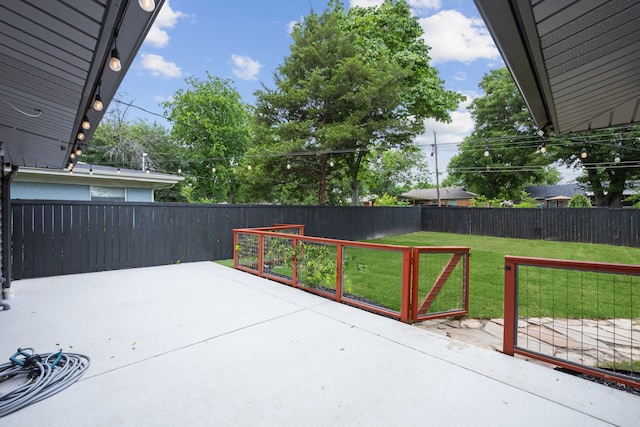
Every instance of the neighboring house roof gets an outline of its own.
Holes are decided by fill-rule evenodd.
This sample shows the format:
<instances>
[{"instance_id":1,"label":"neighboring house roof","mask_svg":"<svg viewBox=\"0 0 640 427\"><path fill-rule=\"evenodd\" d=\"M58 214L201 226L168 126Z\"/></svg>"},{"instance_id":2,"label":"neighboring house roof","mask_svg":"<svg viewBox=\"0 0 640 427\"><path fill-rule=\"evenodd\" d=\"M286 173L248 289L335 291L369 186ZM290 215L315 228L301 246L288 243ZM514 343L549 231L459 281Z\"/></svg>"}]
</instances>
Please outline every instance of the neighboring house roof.
<instances>
[{"instance_id":1,"label":"neighboring house roof","mask_svg":"<svg viewBox=\"0 0 640 427\"><path fill-rule=\"evenodd\" d=\"M140 170L120 169L112 167L93 165L78 163L72 172L58 169L48 168L19 167L13 180L24 182L44 182L113 187L130 187L159 189L171 187L185 178L171 174L149 173Z\"/></svg>"},{"instance_id":2,"label":"neighboring house roof","mask_svg":"<svg viewBox=\"0 0 640 427\"><path fill-rule=\"evenodd\" d=\"M531 197L537 200L547 200L556 197L561 196L570 198L574 195L579 193L582 194L587 194L584 188L578 184L562 184L560 185L534 186L525 187L525 190Z\"/></svg>"},{"instance_id":3,"label":"neighboring house roof","mask_svg":"<svg viewBox=\"0 0 640 427\"><path fill-rule=\"evenodd\" d=\"M637 35L640 18L640 4L636 1L609 1L593 0L571 1L507 0L474 0L477 7L502 56L525 100L537 125L541 128L551 128L557 135L640 122L640 79L637 72L640 67L640 39Z\"/></svg>"},{"instance_id":4,"label":"neighboring house roof","mask_svg":"<svg viewBox=\"0 0 640 427\"><path fill-rule=\"evenodd\" d=\"M463 187L444 187L440 189L440 200L451 200L472 199L478 196L477 194L466 191ZM398 196L400 198L414 200L438 200L438 192L436 188L430 188L428 189L418 189L409 191Z\"/></svg>"}]
</instances>

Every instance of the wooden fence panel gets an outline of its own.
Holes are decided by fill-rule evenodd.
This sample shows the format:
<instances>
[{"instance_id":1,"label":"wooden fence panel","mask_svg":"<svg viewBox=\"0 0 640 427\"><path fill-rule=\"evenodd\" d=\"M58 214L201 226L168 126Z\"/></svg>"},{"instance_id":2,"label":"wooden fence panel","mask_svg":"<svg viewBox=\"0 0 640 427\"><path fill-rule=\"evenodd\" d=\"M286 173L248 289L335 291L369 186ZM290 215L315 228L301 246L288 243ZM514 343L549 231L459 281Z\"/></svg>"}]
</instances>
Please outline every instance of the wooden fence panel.
<instances>
[{"instance_id":1,"label":"wooden fence panel","mask_svg":"<svg viewBox=\"0 0 640 427\"><path fill-rule=\"evenodd\" d=\"M420 231L432 231L505 237L598 243L640 247L640 209L502 209L446 207L344 207L180 204L41 201L14 201L12 205L12 278L16 279L141 267L208 260L229 259L233 253L233 228L270 226L276 223L304 223L306 235L347 240L362 240Z\"/></svg>"}]
</instances>

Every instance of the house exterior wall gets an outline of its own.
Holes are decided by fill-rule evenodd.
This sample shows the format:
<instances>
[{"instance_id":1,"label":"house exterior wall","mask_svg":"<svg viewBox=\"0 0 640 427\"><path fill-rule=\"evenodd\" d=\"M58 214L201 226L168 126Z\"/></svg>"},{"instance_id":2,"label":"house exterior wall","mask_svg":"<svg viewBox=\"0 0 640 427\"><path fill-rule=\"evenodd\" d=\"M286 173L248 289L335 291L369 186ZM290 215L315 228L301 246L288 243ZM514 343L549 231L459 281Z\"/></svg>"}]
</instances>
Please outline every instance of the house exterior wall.
<instances>
[{"instance_id":1,"label":"house exterior wall","mask_svg":"<svg viewBox=\"0 0 640 427\"><path fill-rule=\"evenodd\" d=\"M73 200L90 201L90 195L89 186L81 185L74 185L53 183L23 182L13 181L11 188L11 195L12 199L38 200Z\"/></svg>"},{"instance_id":2,"label":"house exterior wall","mask_svg":"<svg viewBox=\"0 0 640 427\"><path fill-rule=\"evenodd\" d=\"M154 202L153 194L153 190L149 189L135 188L126 188L127 200L129 202Z\"/></svg>"},{"instance_id":3,"label":"house exterior wall","mask_svg":"<svg viewBox=\"0 0 640 427\"><path fill-rule=\"evenodd\" d=\"M12 199L34 200L42 200L91 201L90 185L82 185L55 183L23 182L17 181L13 181L11 185L11 195ZM125 200L128 202L153 202L153 190L148 188L125 188Z\"/></svg>"}]
</instances>

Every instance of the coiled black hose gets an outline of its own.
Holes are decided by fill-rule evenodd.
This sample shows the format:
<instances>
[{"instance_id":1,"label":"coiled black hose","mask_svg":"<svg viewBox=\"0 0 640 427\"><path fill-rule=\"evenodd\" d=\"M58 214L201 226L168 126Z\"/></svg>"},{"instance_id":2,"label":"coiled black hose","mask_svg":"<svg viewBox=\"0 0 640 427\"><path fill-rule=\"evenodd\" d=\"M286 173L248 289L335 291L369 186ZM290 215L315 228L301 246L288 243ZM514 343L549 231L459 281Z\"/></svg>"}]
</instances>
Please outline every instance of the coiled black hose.
<instances>
[{"instance_id":1,"label":"coiled black hose","mask_svg":"<svg viewBox=\"0 0 640 427\"><path fill-rule=\"evenodd\" d=\"M20 349L10 358L11 362L0 365L0 418L29 405L44 399L65 389L78 380L90 366L90 358L80 354L62 352L37 354L30 348Z\"/></svg>"}]
</instances>

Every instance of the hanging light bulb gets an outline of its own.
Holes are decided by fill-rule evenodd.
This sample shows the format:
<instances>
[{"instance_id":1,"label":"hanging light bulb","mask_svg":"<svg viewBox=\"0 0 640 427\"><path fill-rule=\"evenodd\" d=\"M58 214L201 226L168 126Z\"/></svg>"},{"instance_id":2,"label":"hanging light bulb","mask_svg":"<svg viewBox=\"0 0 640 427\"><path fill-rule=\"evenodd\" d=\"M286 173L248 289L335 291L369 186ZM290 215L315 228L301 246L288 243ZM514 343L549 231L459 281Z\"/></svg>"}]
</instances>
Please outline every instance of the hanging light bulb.
<instances>
[{"instance_id":1,"label":"hanging light bulb","mask_svg":"<svg viewBox=\"0 0 640 427\"><path fill-rule=\"evenodd\" d=\"M81 129L80 129L77 134L77 139L81 141L84 140L85 136L84 131Z\"/></svg>"},{"instance_id":2,"label":"hanging light bulb","mask_svg":"<svg viewBox=\"0 0 640 427\"><path fill-rule=\"evenodd\" d=\"M67 168L70 172L73 169L74 165L73 161L71 160L70 160L67 166Z\"/></svg>"},{"instance_id":3,"label":"hanging light bulb","mask_svg":"<svg viewBox=\"0 0 640 427\"><path fill-rule=\"evenodd\" d=\"M379 165L382 161L382 159L381 155L377 155L377 160L376 160Z\"/></svg>"},{"instance_id":4,"label":"hanging light bulb","mask_svg":"<svg viewBox=\"0 0 640 427\"><path fill-rule=\"evenodd\" d=\"M102 104L102 99L99 93L97 94L96 95L93 104L93 108L97 111L102 111L104 107L103 102Z\"/></svg>"},{"instance_id":5,"label":"hanging light bulb","mask_svg":"<svg viewBox=\"0 0 640 427\"><path fill-rule=\"evenodd\" d=\"M178 167L177 173L180 174L182 174L182 170L181 167Z\"/></svg>"},{"instance_id":6,"label":"hanging light bulb","mask_svg":"<svg viewBox=\"0 0 640 427\"><path fill-rule=\"evenodd\" d=\"M544 154L547 150L546 145L544 142L540 145L539 151L540 149L540 152Z\"/></svg>"},{"instance_id":7,"label":"hanging light bulb","mask_svg":"<svg viewBox=\"0 0 640 427\"><path fill-rule=\"evenodd\" d=\"M120 174L121 172L120 168L117 168L117 174Z\"/></svg>"},{"instance_id":8,"label":"hanging light bulb","mask_svg":"<svg viewBox=\"0 0 640 427\"><path fill-rule=\"evenodd\" d=\"M155 8L155 1L153 0L138 0L138 3L141 8L146 12L153 12Z\"/></svg>"},{"instance_id":9,"label":"hanging light bulb","mask_svg":"<svg viewBox=\"0 0 640 427\"><path fill-rule=\"evenodd\" d=\"M488 157L490 154L489 150L487 146L485 146L485 149L483 155L486 157Z\"/></svg>"},{"instance_id":10,"label":"hanging light bulb","mask_svg":"<svg viewBox=\"0 0 640 427\"><path fill-rule=\"evenodd\" d=\"M111 52L111 57L109 63L109 68L115 72L118 72L122 69L121 64L119 52L117 48L118 47L114 47Z\"/></svg>"},{"instance_id":11,"label":"hanging light bulb","mask_svg":"<svg viewBox=\"0 0 640 427\"><path fill-rule=\"evenodd\" d=\"M214 174L216 172L216 168L215 164L213 164L211 169Z\"/></svg>"},{"instance_id":12,"label":"hanging light bulb","mask_svg":"<svg viewBox=\"0 0 640 427\"><path fill-rule=\"evenodd\" d=\"M618 153L615 154L614 163L620 163L621 159L620 154Z\"/></svg>"},{"instance_id":13,"label":"hanging light bulb","mask_svg":"<svg viewBox=\"0 0 640 427\"><path fill-rule=\"evenodd\" d=\"M89 130L91 126L90 122L86 114L85 114L82 121L81 126L84 130Z\"/></svg>"},{"instance_id":14,"label":"hanging light bulb","mask_svg":"<svg viewBox=\"0 0 640 427\"><path fill-rule=\"evenodd\" d=\"M289 160L288 159L286 167L288 171L289 170L291 169L291 164Z\"/></svg>"},{"instance_id":15,"label":"hanging light bulb","mask_svg":"<svg viewBox=\"0 0 640 427\"><path fill-rule=\"evenodd\" d=\"M93 175L93 172L92 165L90 165L89 174L89 175Z\"/></svg>"},{"instance_id":16,"label":"hanging light bulb","mask_svg":"<svg viewBox=\"0 0 640 427\"><path fill-rule=\"evenodd\" d=\"M248 162L247 167L248 170L252 170L252 166L250 162Z\"/></svg>"},{"instance_id":17,"label":"hanging light bulb","mask_svg":"<svg viewBox=\"0 0 640 427\"><path fill-rule=\"evenodd\" d=\"M150 168L147 167L146 170L146 174L150 174Z\"/></svg>"},{"instance_id":18,"label":"hanging light bulb","mask_svg":"<svg viewBox=\"0 0 640 427\"><path fill-rule=\"evenodd\" d=\"M76 156L78 156L78 157L82 155L82 149L80 145L78 145L75 151Z\"/></svg>"},{"instance_id":19,"label":"hanging light bulb","mask_svg":"<svg viewBox=\"0 0 640 427\"><path fill-rule=\"evenodd\" d=\"M587 158L588 154L586 148L582 148L581 153L580 155L582 159L583 159Z\"/></svg>"},{"instance_id":20,"label":"hanging light bulb","mask_svg":"<svg viewBox=\"0 0 640 427\"><path fill-rule=\"evenodd\" d=\"M71 152L69 155L70 160L71 159L75 159L76 157L76 156L75 152Z\"/></svg>"},{"instance_id":21,"label":"hanging light bulb","mask_svg":"<svg viewBox=\"0 0 640 427\"><path fill-rule=\"evenodd\" d=\"M333 160L331 159L329 163L330 167L333 167L335 164Z\"/></svg>"}]
</instances>

